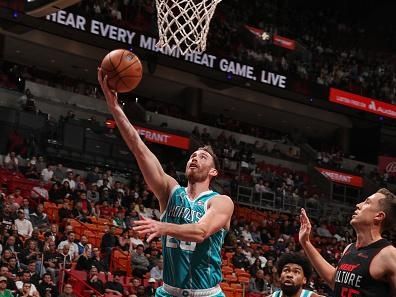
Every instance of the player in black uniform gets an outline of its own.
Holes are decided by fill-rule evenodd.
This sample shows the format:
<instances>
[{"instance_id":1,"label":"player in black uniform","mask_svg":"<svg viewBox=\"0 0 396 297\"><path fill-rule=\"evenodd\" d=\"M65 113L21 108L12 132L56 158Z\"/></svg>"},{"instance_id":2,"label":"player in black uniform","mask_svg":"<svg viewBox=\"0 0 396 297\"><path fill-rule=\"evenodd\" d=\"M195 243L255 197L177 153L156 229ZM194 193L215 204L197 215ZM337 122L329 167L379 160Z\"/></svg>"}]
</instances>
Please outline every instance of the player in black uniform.
<instances>
[{"instance_id":1,"label":"player in black uniform","mask_svg":"<svg viewBox=\"0 0 396 297\"><path fill-rule=\"evenodd\" d=\"M356 209L353 214L350 222L356 233L357 237L356 242L347 246L336 268L332 266L323 258L310 241L311 225L304 209L302 209L300 217L301 226L299 236L300 242L313 266L330 287L334 289L335 297L396 297L396 249L393 245L381 236L383 231L395 229L396 219L396 196L388 190L383 188L379 190L362 202L356 205Z\"/></svg>"}]
</instances>

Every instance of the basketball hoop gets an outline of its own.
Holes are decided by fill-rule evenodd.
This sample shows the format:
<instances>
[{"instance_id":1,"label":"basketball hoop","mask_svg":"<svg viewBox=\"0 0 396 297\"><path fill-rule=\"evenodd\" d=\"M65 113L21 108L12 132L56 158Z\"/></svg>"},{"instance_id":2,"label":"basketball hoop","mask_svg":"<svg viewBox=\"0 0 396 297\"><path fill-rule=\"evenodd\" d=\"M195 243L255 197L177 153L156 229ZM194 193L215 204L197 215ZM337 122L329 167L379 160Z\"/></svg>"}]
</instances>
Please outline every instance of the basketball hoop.
<instances>
[{"instance_id":1,"label":"basketball hoop","mask_svg":"<svg viewBox=\"0 0 396 297\"><path fill-rule=\"evenodd\" d=\"M159 40L156 47L163 48L168 47L171 51L175 45L179 48L182 55L189 53L196 52L201 53L205 51L207 35L209 30L210 21L213 16L216 6L222 0L156 0L157 14L158 18Z\"/></svg>"}]
</instances>

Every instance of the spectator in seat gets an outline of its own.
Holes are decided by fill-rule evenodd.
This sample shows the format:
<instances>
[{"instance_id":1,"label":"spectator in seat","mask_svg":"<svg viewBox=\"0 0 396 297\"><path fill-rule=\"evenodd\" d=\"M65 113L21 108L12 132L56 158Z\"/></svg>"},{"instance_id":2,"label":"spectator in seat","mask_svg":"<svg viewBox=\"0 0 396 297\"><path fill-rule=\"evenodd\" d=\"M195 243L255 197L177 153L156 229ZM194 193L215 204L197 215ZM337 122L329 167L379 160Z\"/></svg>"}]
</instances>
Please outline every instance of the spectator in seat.
<instances>
[{"instance_id":1,"label":"spectator in seat","mask_svg":"<svg viewBox=\"0 0 396 297\"><path fill-rule=\"evenodd\" d=\"M249 242L253 242L253 239L251 233L249 229L249 228L248 224L247 226L243 227L241 231L241 235L242 235L244 241Z\"/></svg>"},{"instance_id":2,"label":"spectator in seat","mask_svg":"<svg viewBox=\"0 0 396 297\"><path fill-rule=\"evenodd\" d=\"M127 288L128 292L128 296L130 297L132 296L136 296L138 288L141 284L141 279L136 277L135 278L134 277L130 283L129 283Z\"/></svg>"},{"instance_id":3,"label":"spectator in seat","mask_svg":"<svg viewBox=\"0 0 396 297\"><path fill-rule=\"evenodd\" d=\"M92 207L91 203L87 198L87 194L85 191L81 191L79 195L79 200L78 198L77 202L81 202L81 206L82 212L86 215L90 216L92 213Z\"/></svg>"},{"instance_id":4,"label":"spectator in seat","mask_svg":"<svg viewBox=\"0 0 396 297\"><path fill-rule=\"evenodd\" d=\"M22 206L24 198L21 194L21 190L20 188L16 188L14 192L15 193L13 193L7 197L9 197L9 199L12 195L13 199L13 202L19 205L20 206Z\"/></svg>"},{"instance_id":5,"label":"spectator in seat","mask_svg":"<svg viewBox=\"0 0 396 297\"><path fill-rule=\"evenodd\" d=\"M7 288L11 290L12 291L16 291L17 289L16 284L15 286L16 275L19 275L19 272L15 273L15 275L13 275L13 273L9 271L7 267L3 265L3 266L0 267L0 276L8 278L7 279Z\"/></svg>"},{"instance_id":6,"label":"spectator in seat","mask_svg":"<svg viewBox=\"0 0 396 297\"><path fill-rule=\"evenodd\" d=\"M111 226L107 232L103 235L101 242L101 252L104 253L105 261L107 267L109 264L111 251L112 249L113 248L117 246L117 238L115 235L115 231L116 227L115 226Z\"/></svg>"},{"instance_id":7,"label":"spectator in seat","mask_svg":"<svg viewBox=\"0 0 396 297\"><path fill-rule=\"evenodd\" d=\"M143 277L144 274L148 272L149 262L149 261L144 254L144 247L143 245L139 245L136 247L136 251L132 253L131 263L133 271L133 275L135 275L138 277Z\"/></svg>"},{"instance_id":8,"label":"spectator in seat","mask_svg":"<svg viewBox=\"0 0 396 297\"><path fill-rule=\"evenodd\" d=\"M20 206L19 204L15 202L15 199L13 195L9 195L5 201L5 204L9 206L12 212L14 212L21 207Z\"/></svg>"},{"instance_id":9,"label":"spectator in seat","mask_svg":"<svg viewBox=\"0 0 396 297\"><path fill-rule=\"evenodd\" d=\"M62 185L60 191L61 194L59 195L63 198L67 198L72 200L73 198L73 189L71 189L70 184L68 180L64 180L62 183Z\"/></svg>"},{"instance_id":10,"label":"spectator in seat","mask_svg":"<svg viewBox=\"0 0 396 297\"><path fill-rule=\"evenodd\" d=\"M77 174L75 177L75 183L76 185L75 190L77 191L81 191L86 192L87 189L85 184L81 176L82 175Z\"/></svg>"},{"instance_id":11,"label":"spectator in seat","mask_svg":"<svg viewBox=\"0 0 396 297\"><path fill-rule=\"evenodd\" d=\"M130 247L129 252L131 253L136 250L136 249L138 245L144 245L144 244L142 240L139 236L137 232L132 229L129 230L130 238Z\"/></svg>"},{"instance_id":12,"label":"spectator in seat","mask_svg":"<svg viewBox=\"0 0 396 297\"><path fill-rule=\"evenodd\" d=\"M76 201L78 202L75 202L72 212L72 217L76 219L81 221L85 221L87 220L86 215L87 217L87 213L83 210L82 203L81 201Z\"/></svg>"},{"instance_id":13,"label":"spectator in seat","mask_svg":"<svg viewBox=\"0 0 396 297\"><path fill-rule=\"evenodd\" d=\"M249 273L253 276L255 276L258 271L262 269L262 265L261 260L257 258L252 258L255 259L254 263L250 266L249 271Z\"/></svg>"},{"instance_id":14,"label":"spectator in seat","mask_svg":"<svg viewBox=\"0 0 396 297\"><path fill-rule=\"evenodd\" d=\"M119 211L116 214L116 216L113 220L113 224L118 227L125 229L126 227L126 226L124 218L125 216L123 211Z\"/></svg>"},{"instance_id":15,"label":"spectator in seat","mask_svg":"<svg viewBox=\"0 0 396 297\"><path fill-rule=\"evenodd\" d=\"M70 190L74 191L76 187L76 183L75 183L73 171L70 169L68 169L67 172L67 177L61 181L63 185L66 180L69 184L70 188Z\"/></svg>"},{"instance_id":16,"label":"spectator in seat","mask_svg":"<svg viewBox=\"0 0 396 297\"><path fill-rule=\"evenodd\" d=\"M54 283L49 273L44 273L46 274L43 274L42 280L38 287L38 290L40 294L40 296L51 297L58 297L59 295L59 293L57 287Z\"/></svg>"},{"instance_id":17,"label":"spectator in seat","mask_svg":"<svg viewBox=\"0 0 396 297\"><path fill-rule=\"evenodd\" d=\"M63 205L59 210L58 212L59 218L62 223L66 222L67 219L72 218L73 218L72 210L72 206L71 202L69 198L65 198L64 200L63 198Z\"/></svg>"},{"instance_id":18,"label":"spectator in seat","mask_svg":"<svg viewBox=\"0 0 396 297\"><path fill-rule=\"evenodd\" d=\"M126 221L126 225L128 228L132 228L134 224L135 221L140 220L139 213L133 209L132 208L127 214L125 221Z\"/></svg>"},{"instance_id":19,"label":"spectator in seat","mask_svg":"<svg viewBox=\"0 0 396 297\"><path fill-rule=\"evenodd\" d=\"M22 203L21 208L24 212L25 216L26 219L30 220L30 215L32 212L31 208L30 207L30 203L28 199L26 198L24 198Z\"/></svg>"},{"instance_id":20,"label":"spectator in seat","mask_svg":"<svg viewBox=\"0 0 396 297\"><path fill-rule=\"evenodd\" d=\"M33 229L32 223L28 220L25 217L24 211L21 209L17 211L18 218L15 220L15 224L17 228L18 232L19 235L26 239L30 237L31 237Z\"/></svg>"},{"instance_id":21,"label":"spectator in seat","mask_svg":"<svg viewBox=\"0 0 396 297\"><path fill-rule=\"evenodd\" d=\"M44 168L41 172L41 178L44 183L46 183L52 180L54 173L54 166L49 164L48 164L46 168Z\"/></svg>"},{"instance_id":22,"label":"spectator in seat","mask_svg":"<svg viewBox=\"0 0 396 297\"><path fill-rule=\"evenodd\" d=\"M150 277L155 279L156 281L161 282L162 282L163 274L163 260L161 259L157 261L155 266L150 270Z\"/></svg>"},{"instance_id":23,"label":"spectator in seat","mask_svg":"<svg viewBox=\"0 0 396 297\"><path fill-rule=\"evenodd\" d=\"M100 178L100 173L99 167L96 166L93 170L89 171L87 174L86 180L88 184L92 184L97 182Z\"/></svg>"},{"instance_id":24,"label":"spectator in seat","mask_svg":"<svg viewBox=\"0 0 396 297\"><path fill-rule=\"evenodd\" d=\"M262 296L269 293L268 288L269 284L267 282L264 277L264 271L262 270L258 270L255 275L255 276L251 278L249 285L249 288L250 296Z\"/></svg>"},{"instance_id":25,"label":"spectator in seat","mask_svg":"<svg viewBox=\"0 0 396 297\"><path fill-rule=\"evenodd\" d=\"M12 252L14 252L18 253L22 251L23 246L21 242L19 242L17 243L15 236L12 235L8 237L5 245L4 250L8 249L9 250Z\"/></svg>"},{"instance_id":26,"label":"spectator in seat","mask_svg":"<svg viewBox=\"0 0 396 297\"><path fill-rule=\"evenodd\" d=\"M71 284L67 283L66 283L63 288L63 292L58 296L61 297L78 297L74 294L73 290L73 286Z\"/></svg>"},{"instance_id":27,"label":"spectator in seat","mask_svg":"<svg viewBox=\"0 0 396 297\"><path fill-rule=\"evenodd\" d=\"M66 172L62 164L58 164L56 168L55 167L53 176L54 180L58 182L62 182L65 178L66 176Z\"/></svg>"},{"instance_id":28,"label":"spectator in seat","mask_svg":"<svg viewBox=\"0 0 396 297\"><path fill-rule=\"evenodd\" d=\"M40 177L40 173L38 171L35 163L32 163L32 160L29 162L28 163L24 173L25 177L31 179L39 179Z\"/></svg>"},{"instance_id":29,"label":"spectator in seat","mask_svg":"<svg viewBox=\"0 0 396 297\"><path fill-rule=\"evenodd\" d=\"M16 158L16 153L12 151L13 152L11 152L5 156L4 161L4 168L13 171L19 171L18 164L19 166L19 162L17 156Z\"/></svg>"},{"instance_id":30,"label":"spectator in seat","mask_svg":"<svg viewBox=\"0 0 396 297\"><path fill-rule=\"evenodd\" d=\"M99 279L99 275L98 270L97 268L93 266L90 270L88 275L87 282L89 285L101 294L104 294L105 291L103 282ZM92 292L90 293L95 293L93 292Z\"/></svg>"},{"instance_id":31,"label":"spectator in seat","mask_svg":"<svg viewBox=\"0 0 396 297\"><path fill-rule=\"evenodd\" d=\"M48 193L49 195L49 200L52 202L58 203L62 203L64 198L63 194L61 190L61 184L58 182L56 182L52 184L51 188Z\"/></svg>"},{"instance_id":32,"label":"spectator in seat","mask_svg":"<svg viewBox=\"0 0 396 297\"><path fill-rule=\"evenodd\" d=\"M102 205L99 206L100 217L103 218L107 219L111 219L112 217L112 209L109 205L108 200L103 200ZM106 187L107 190L103 191L107 193L108 193L108 189Z\"/></svg>"},{"instance_id":33,"label":"spectator in seat","mask_svg":"<svg viewBox=\"0 0 396 297\"><path fill-rule=\"evenodd\" d=\"M156 290L155 288L156 280L154 278L151 278L148 280L148 284L146 288L145 289L146 296L150 297L154 297L155 295Z\"/></svg>"},{"instance_id":34,"label":"spectator in seat","mask_svg":"<svg viewBox=\"0 0 396 297\"><path fill-rule=\"evenodd\" d=\"M8 264L8 270L11 274L15 274L16 275L21 271L18 264L17 258L15 256L11 256L9 259Z\"/></svg>"},{"instance_id":35,"label":"spectator in seat","mask_svg":"<svg viewBox=\"0 0 396 297\"><path fill-rule=\"evenodd\" d=\"M33 291L33 293L30 292L32 292L32 288L34 285L29 282L24 282L21 287L21 289L16 292L15 297L39 297L39 294L37 290Z\"/></svg>"},{"instance_id":36,"label":"spectator in seat","mask_svg":"<svg viewBox=\"0 0 396 297\"><path fill-rule=\"evenodd\" d=\"M35 285L30 281L31 277L31 275L29 271L27 269L20 274L20 280L16 281L16 283L15 283L18 290L21 291L23 288L23 291L28 292L28 295L19 295L22 296L37 296L38 291ZM25 288L26 283L27 284L29 284L29 286Z\"/></svg>"},{"instance_id":37,"label":"spectator in seat","mask_svg":"<svg viewBox=\"0 0 396 297\"><path fill-rule=\"evenodd\" d=\"M326 224L324 223L322 223L316 230L317 234L322 237L326 237L330 238L333 237L333 236L327 228Z\"/></svg>"},{"instance_id":38,"label":"spectator in seat","mask_svg":"<svg viewBox=\"0 0 396 297\"><path fill-rule=\"evenodd\" d=\"M4 276L0 276L0 296L3 297L13 297L11 290L7 289L7 278Z\"/></svg>"},{"instance_id":39,"label":"spectator in seat","mask_svg":"<svg viewBox=\"0 0 396 297\"><path fill-rule=\"evenodd\" d=\"M248 269L250 264L248 259L245 254L244 256L243 250L241 246L238 246L232 258L232 262L235 268L243 268L246 270Z\"/></svg>"},{"instance_id":40,"label":"spectator in seat","mask_svg":"<svg viewBox=\"0 0 396 297\"><path fill-rule=\"evenodd\" d=\"M124 251L129 251L130 241L129 235L129 231L128 229L124 229L122 233L118 238L118 246Z\"/></svg>"},{"instance_id":41,"label":"spectator in seat","mask_svg":"<svg viewBox=\"0 0 396 297\"><path fill-rule=\"evenodd\" d=\"M92 266L95 266L98 270L99 271L104 272L108 271L108 264L101 258L100 253L101 253L99 249L100 248L94 247L92 250L93 255L91 260Z\"/></svg>"},{"instance_id":42,"label":"spectator in seat","mask_svg":"<svg viewBox=\"0 0 396 297\"><path fill-rule=\"evenodd\" d=\"M88 243L89 245L88 237L85 235L81 235L80 239L81 240L77 242L78 250L79 254L81 255L84 251L87 245Z\"/></svg>"},{"instance_id":43,"label":"spectator in seat","mask_svg":"<svg viewBox=\"0 0 396 297\"><path fill-rule=\"evenodd\" d=\"M146 255L149 261L149 270L150 270L156 265L157 261L161 259L161 254L159 249L152 249L150 254Z\"/></svg>"},{"instance_id":44,"label":"spectator in seat","mask_svg":"<svg viewBox=\"0 0 396 297\"><path fill-rule=\"evenodd\" d=\"M259 230L258 230L256 225L251 225L250 228L250 233L253 240L253 242L257 243L261 243L261 235Z\"/></svg>"},{"instance_id":45,"label":"spectator in seat","mask_svg":"<svg viewBox=\"0 0 396 297\"><path fill-rule=\"evenodd\" d=\"M87 192L87 197L90 202L94 205L95 203L99 202L100 199L100 195L95 182L94 184L92 184Z\"/></svg>"},{"instance_id":46,"label":"spectator in seat","mask_svg":"<svg viewBox=\"0 0 396 297\"><path fill-rule=\"evenodd\" d=\"M8 267L9 260L12 256L13 255L11 251L7 249L5 249L2 254L1 257L0 261L1 265L7 265Z\"/></svg>"},{"instance_id":47,"label":"spectator in seat","mask_svg":"<svg viewBox=\"0 0 396 297\"><path fill-rule=\"evenodd\" d=\"M22 268L26 268L27 264L28 266L31 261L37 261L39 258L41 254L40 251L37 246L37 242L35 240L31 240L33 241L30 241L28 247L22 250L18 257Z\"/></svg>"},{"instance_id":48,"label":"spectator in seat","mask_svg":"<svg viewBox=\"0 0 396 297\"><path fill-rule=\"evenodd\" d=\"M44 251L44 255L43 258L44 262L43 265L47 272L51 274L51 276L55 283L57 283L58 275L60 267L60 262L62 259L62 255L57 251L56 247L56 243L54 241L50 241L48 245L48 250Z\"/></svg>"},{"instance_id":49,"label":"spectator in seat","mask_svg":"<svg viewBox=\"0 0 396 297\"><path fill-rule=\"evenodd\" d=\"M68 252L73 262L78 256L78 249L79 251L77 244L74 242L75 238L75 234L73 231L69 231L67 234L67 239L59 243L58 248L58 250L63 250L63 248L66 244L67 245L69 246L69 250Z\"/></svg>"},{"instance_id":50,"label":"spectator in seat","mask_svg":"<svg viewBox=\"0 0 396 297\"><path fill-rule=\"evenodd\" d=\"M78 260L77 259L77 264L75 269L78 270L82 271L86 271L88 272L92 266L94 266L98 268L97 265L93 265L91 255L92 257L92 251L90 246L88 244L84 249L82 254L80 254ZM100 271L103 271L99 269L97 269Z\"/></svg>"},{"instance_id":51,"label":"spectator in seat","mask_svg":"<svg viewBox=\"0 0 396 297\"><path fill-rule=\"evenodd\" d=\"M255 193L262 193L266 192L266 185L265 187L263 179L259 179L258 183L255 184Z\"/></svg>"},{"instance_id":52,"label":"spectator in seat","mask_svg":"<svg viewBox=\"0 0 396 297\"><path fill-rule=\"evenodd\" d=\"M32 198L36 199L41 202L48 201L49 199L49 193L47 189L43 186L45 185L43 180L40 180L39 185L32 188L31 195Z\"/></svg>"},{"instance_id":53,"label":"spectator in seat","mask_svg":"<svg viewBox=\"0 0 396 297\"><path fill-rule=\"evenodd\" d=\"M119 296L123 296L124 292L124 289L121 283L121 275L119 272L115 272L114 274L113 281L108 281L105 285L105 293L112 293Z\"/></svg>"},{"instance_id":54,"label":"spectator in seat","mask_svg":"<svg viewBox=\"0 0 396 297\"><path fill-rule=\"evenodd\" d=\"M35 212L30 215L32 224L34 228L37 228L42 231L47 230L49 229L50 225L49 221L48 216L45 212L44 214L44 205L42 204L38 204L38 205Z\"/></svg>"},{"instance_id":55,"label":"spectator in seat","mask_svg":"<svg viewBox=\"0 0 396 297\"><path fill-rule=\"evenodd\" d=\"M69 269L71 268L73 260L71 254L69 253L70 249L70 245L69 244L65 244L61 250L59 251L60 253L60 264L59 262L60 268Z\"/></svg>"}]
</instances>

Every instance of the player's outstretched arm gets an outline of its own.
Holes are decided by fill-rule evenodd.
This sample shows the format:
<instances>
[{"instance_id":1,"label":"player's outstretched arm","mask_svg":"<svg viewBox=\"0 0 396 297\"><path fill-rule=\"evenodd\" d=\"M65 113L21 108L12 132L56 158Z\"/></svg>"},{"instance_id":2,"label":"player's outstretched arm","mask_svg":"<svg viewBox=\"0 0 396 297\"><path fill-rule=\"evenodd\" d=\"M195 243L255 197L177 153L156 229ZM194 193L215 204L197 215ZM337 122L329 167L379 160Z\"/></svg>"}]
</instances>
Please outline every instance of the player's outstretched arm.
<instances>
[{"instance_id":1,"label":"player's outstretched arm","mask_svg":"<svg viewBox=\"0 0 396 297\"><path fill-rule=\"evenodd\" d=\"M188 224L176 224L160 222L149 219L145 219L134 222L135 226L133 229L142 235L147 234L151 234L146 241L151 241L153 238L165 235L167 235L183 241L196 242L202 242L211 235L217 232L223 228L228 228L229 226L231 217L234 209L234 205L230 197L223 195L219 195L211 199L208 204L208 209L204 216L196 223Z\"/></svg>"},{"instance_id":2,"label":"player's outstretched arm","mask_svg":"<svg viewBox=\"0 0 396 297\"><path fill-rule=\"evenodd\" d=\"M384 271L383 272L386 280L390 285L391 290L391 294L390 296L396 297L396 248L392 246L389 246L380 251L378 255L380 262L380 267L383 267Z\"/></svg>"},{"instance_id":3,"label":"player's outstretched arm","mask_svg":"<svg viewBox=\"0 0 396 297\"><path fill-rule=\"evenodd\" d=\"M142 172L146 182L157 198L159 199L161 213L165 210L171 189L177 184L176 180L165 173L159 161L153 153L149 150L140 137L137 131L130 122L123 111L118 102L117 94L114 91L110 90L107 81L107 76L103 77L103 72L99 67L98 72L98 80L104 93L108 107L116 122L118 128L125 142L134 155Z\"/></svg>"},{"instance_id":4,"label":"player's outstretched arm","mask_svg":"<svg viewBox=\"0 0 396 297\"><path fill-rule=\"evenodd\" d=\"M302 209L300 216L300 222L299 241L303 248L308 258L315 269L318 273L332 289L334 285L336 269L324 259L310 241L310 236L312 227L308 217L304 209Z\"/></svg>"}]
</instances>

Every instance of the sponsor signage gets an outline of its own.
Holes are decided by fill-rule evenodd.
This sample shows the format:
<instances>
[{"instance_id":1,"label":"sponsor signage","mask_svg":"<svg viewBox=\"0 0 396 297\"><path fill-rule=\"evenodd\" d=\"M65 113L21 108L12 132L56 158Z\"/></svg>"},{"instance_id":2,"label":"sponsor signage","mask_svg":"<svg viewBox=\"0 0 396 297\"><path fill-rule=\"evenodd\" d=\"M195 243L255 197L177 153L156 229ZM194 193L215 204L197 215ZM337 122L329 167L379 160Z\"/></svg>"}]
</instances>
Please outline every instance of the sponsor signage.
<instances>
[{"instance_id":1,"label":"sponsor signage","mask_svg":"<svg viewBox=\"0 0 396 297\"><path fill-rule=\"evenodd\" d=\"M146 141L160 144L174 147L182 149L187 150L189 149L190 141L188 137L179 136L179 135L172 134L157 130L151 129L144 127L134 125L135 128L138 132Z\"/></svg>"},{"instance_id":2,"label":"sponsor signage","mask_svg":"<svg viewBox=\"0 0 396 297\"><path fill-rule=\"evenodd\" d=\"M385 117L396 119L396 106L391 104L369 98L348 92L339 90L331 87L330 92L329 101L339 104L356 109L361 110L379 115Z\"/></svg>"},{"instance_id":3,"label":"sponsor signage","mask_svg":"<svg viewBox=\"0 0 396 297\"><path fill-rule=\"evenodd\" d=\"M315 167L316 171L317 170L323 175L330 180L336 183L346 184L347 185L357 187L363 187L363 178L359 176L352 175L347 173L331 170L318 167Z\"/></svg>"},{"instance_id":4,"label":"sponsor signage","mask_svg":"<svg viewBox=\"0 0 396 297\"><path fill-rule=\"evenodd\" d=\"M127 29L104 23L100 21L88 18L65 11L60 10L55 13L46 16L47 20L54 22L96 35L124 43L131 46L136 46L146 50L157 52L162 54L209 68L264 84L284 89L287 87L287 77L267 70L245 64L232 60L205 53L200 54L196 53L187 54L183 56L180 51L176 46L161 49L156 47L157 42L156 38L135 32Z\"/></svg>"},{"instance_id":5,"label":"sponsor signage","mask_svg":"<svg viewBox=\"0 0 396 297\"><path fill-rule=\"evenodd\" d=\"M264 40L264 41L269 39L270 38L269 34L264 31L264 30L257 28L251 26L245 25L245 28L257 38L260 40Z\"/></svg>"},{"instance_id":6,"label":"sponsor signage","mask_svg":"<svg viewBox=\"0 0 396 297\"><path fill-rule=\"evenodd\" d=\"M380 156L379 156L378 160L378 164L379 172L383 174L384 173L388 173L389 175L396 176L396 157Z\"/></svg>"},{"instance_id":7,"label":"sponsor signage","mask_svg":"<svg viewBox=\"0 0 396 297\"><path fill-rule=\"evenodd\" d=\"M278 35L274 35L273 37L273 41L274 45L285 48L291 50L295 50L296 46L296 44L294 40L284 37Z\"/></svg>"}]
</instances>

